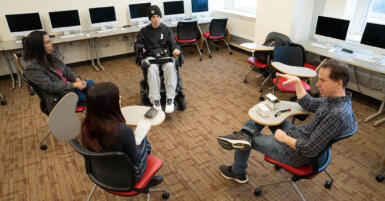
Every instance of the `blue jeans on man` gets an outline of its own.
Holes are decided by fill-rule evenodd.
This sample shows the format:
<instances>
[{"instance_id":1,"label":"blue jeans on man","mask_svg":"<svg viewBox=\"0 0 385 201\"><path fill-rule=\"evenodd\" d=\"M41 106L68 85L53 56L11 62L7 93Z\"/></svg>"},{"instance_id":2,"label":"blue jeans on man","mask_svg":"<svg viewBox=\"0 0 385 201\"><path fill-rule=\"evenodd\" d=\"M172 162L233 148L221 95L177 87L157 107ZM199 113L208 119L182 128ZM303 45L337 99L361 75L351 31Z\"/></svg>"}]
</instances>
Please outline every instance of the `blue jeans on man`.
<instances>
[{"instance_id":1,"label":"blue jeans on man","mask_svg":"<svg viewBox=\"0 0 385 201\"><path fill-rule=\"evenodd\" d=\"M261 130L265 127L265 125L261 125L249 119L242 128L241 132L249 133L251 140L251 148L256 150L274 159L284 163L289 163L285 149L283 145L275 139L274 134L277 129L284 129L292 125L287 121L285 121L281 124L277 126L269 126L269 128L273 134L271 135L261 134ZM252 149L244 150L235 149L234 161L232 167L232 172L237 175L242 175L246 174L246 169L248 165L248 160L251 150Z\"/></svg>"}]
</instances>

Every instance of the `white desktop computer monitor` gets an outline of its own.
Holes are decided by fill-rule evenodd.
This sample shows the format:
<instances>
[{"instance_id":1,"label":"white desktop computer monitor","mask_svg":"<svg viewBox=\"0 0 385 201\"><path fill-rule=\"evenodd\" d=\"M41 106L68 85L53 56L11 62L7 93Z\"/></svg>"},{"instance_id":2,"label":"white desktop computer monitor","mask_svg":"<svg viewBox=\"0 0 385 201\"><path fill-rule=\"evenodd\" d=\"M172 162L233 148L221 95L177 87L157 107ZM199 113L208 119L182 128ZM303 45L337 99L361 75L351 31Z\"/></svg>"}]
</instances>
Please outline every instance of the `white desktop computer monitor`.
<instances>
[{"instance_id":1,"label":"white desktop computer monitor","mask_svg":"<svg viewBox=\"0 0 385 201\"><path fill-rule=\"evenodd\" d=\"M113 26L113 25L117 23L116 18L114 6L109 6L111 7L105 7L89 8L89 12L91 21L91 26L94 27L99 27L103 30Z\"/></svg>"},{"instance_id":2,"label":"white desktop computer monitor","mask_svg":"<svg viewBox=\"0 0 385 201\"><path fill-rule=\"evenodd\" d=\"M361 39L360 44L364 46L365 49L369 49L372 53L373 57L378 60L382 59L385 53L385 25L381 24L369 23L369 21L366 25L364 32Z\"/></svg>"},{"instance_id":3,"label":"white desktop computer monitor","mask_svg":"<svg viewBox=\"0 0 385 201\"><path fill-rule=\"evenodd\" d=\"M322 16L318 16L318 17L315 34L314 37L319 41L322 43L327 43L327 46L331 47L332 46L336 44L343 44L346 38L349 26L350 21L348 20Z\"/></svg>"},{"instance_id":4,"label":"white desktop computer monitor","mask_svg":"<svg viewBox=\"0 0 385 201\"><path fill-rule=\"evenodd\" d=\"M67 10L65 11L57 11L49 12L49 17L51 24L53 33L54 32L64 32L65 35L71 33L71 31L81 30L82 28L80 21L78 10Z\"/></svg>"},{"instance_id":5,"label":"white desktop computer monitor","mask_svg":"<svg viewBox=\"0 0 385 201\"><path fill-rule=\"evenodd\" d=\"M131 4L128 5L130 16L130 20L131 22L135 22L142 23L149 22L148 17L148 10L151 5L150 1L145 3Z\"/></svg>"},{"instance_id":6,"label":"white desktop computer monitor","mask_svg":"<svg viewBox=\"0 0 385 201\"><path fill-rule=\"evenodd\" d=\"M167 2L163 2L164 14L164 19L171 19L171 20L179 18L183 18L185 17L184 2L185 1L165 1Z\"/></svg>"},{"instance_id":7,"label":"white desktop computer monitor","mask_svg":"<svg viewBox=\"0 0 385 201\"><path fill-rule=\"evenodd\" d=\"M11 35L12 37L26 36L31 32L37 30L43 30L43 25L42 27L41 19L39 13L24 13L22 14L9 14L5 15Z\"/></svg>"},{"instance_id":8,"label":"white desktop computer monitor","mask_svg":"<svg viewBox=\"0 0 385 201\"><path fill-rule=\"evenodd\" d=\"M197 18L201 18L210 16L209 15L209 11L208 0L191 0L192 16L192 17Z\"/></svg>"}]
</instances>

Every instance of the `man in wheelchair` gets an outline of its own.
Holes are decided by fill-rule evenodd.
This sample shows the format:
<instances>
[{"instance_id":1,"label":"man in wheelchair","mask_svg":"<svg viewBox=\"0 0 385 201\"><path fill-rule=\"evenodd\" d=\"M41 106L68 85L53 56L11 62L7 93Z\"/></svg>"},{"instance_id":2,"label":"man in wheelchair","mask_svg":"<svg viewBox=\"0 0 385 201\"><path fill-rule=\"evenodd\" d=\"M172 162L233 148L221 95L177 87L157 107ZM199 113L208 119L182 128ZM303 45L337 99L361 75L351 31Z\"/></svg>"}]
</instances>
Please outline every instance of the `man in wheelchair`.
<instances>
[{"instance_id":1,"label":"man in wheelchair","mask_svg":"<svg viewBox=\"0 0 385 201\"><path fill-rule=\"evenodd\" d=\"M151 23L141 29L137 37L137 41L135 45L135 50L137 53L137 63L142 65L144 76L147 80L148 88L148 99L155 109L161 109L161 97L160 93L161 87L161 79L159 69L161 67L164 79L164 85L166 92L166 100L165 113L172 113L174 110L174 99L176 95L177 81L178 83L177 71L175 61L172 56L176 57L180 55L180 48L175 41L172 30L164 24L160 22L162 14L158 6L154 5L148 9L148 16ZM144 73L147 69L147 74Z\"/></svg>"}]
</instances>

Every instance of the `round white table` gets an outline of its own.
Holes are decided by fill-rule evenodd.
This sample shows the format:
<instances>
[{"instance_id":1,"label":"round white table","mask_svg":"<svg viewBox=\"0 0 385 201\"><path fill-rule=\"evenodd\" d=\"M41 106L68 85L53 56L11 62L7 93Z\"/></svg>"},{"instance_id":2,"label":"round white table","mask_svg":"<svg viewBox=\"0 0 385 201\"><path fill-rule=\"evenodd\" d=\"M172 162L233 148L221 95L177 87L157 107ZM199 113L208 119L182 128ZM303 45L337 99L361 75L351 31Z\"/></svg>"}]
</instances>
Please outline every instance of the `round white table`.
<instances>
[{"instance_id":1,"label":"round white table","mask_svg":"<svg viewBox=\"0 0 385 201\"><path fill-rule=\"evenodd\" d=\"M159 125L163 122L165 118L165 114L163 110L158 111L158 112L155 117L154 117L151 119L144 117L144 114L151 108L148 106L126 106L121 108L121 111L126 121L126 124L130 126L136 126L140 120L145 119L150 121L151 125L151 126L155 126Z\"/></svg>"}]
</instances>

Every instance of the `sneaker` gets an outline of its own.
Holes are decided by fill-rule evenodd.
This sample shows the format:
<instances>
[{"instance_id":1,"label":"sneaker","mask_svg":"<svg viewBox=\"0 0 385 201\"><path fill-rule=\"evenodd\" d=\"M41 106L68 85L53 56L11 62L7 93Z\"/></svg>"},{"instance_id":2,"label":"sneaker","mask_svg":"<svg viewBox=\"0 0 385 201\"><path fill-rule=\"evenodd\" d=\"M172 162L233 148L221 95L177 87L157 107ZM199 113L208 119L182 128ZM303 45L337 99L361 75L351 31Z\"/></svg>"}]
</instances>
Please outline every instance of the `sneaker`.
<instances>
[{"instance_id":1,"label":"sneaker","mask_svg":"<svg viewBox=\"0 0 385 201\"><path fill-rule=\"evenodd\" d=\"M235 175L232 171L232 166L229 166L221 165L219 169L220 174L225 178L230 180L234 180L239 183L245 183L249 180L248 179L246 174L242 175Z\"/></svg>"},{"instance_id":2,"label":"sneaker","mask_svg":"<svg viewBox=\"0 0 385 201\"><path fill-rule=\"evenodd\" d=\"M232 134L225 136L218 136L217 139L220 146L225 149L230 150L234 149L245 150L250 150L251 147L250 138L248 135L240 131L239 132L235 132Z\"/></svg>"},{"instance_id":3,"label":"sneaker","mask_svg":"<svg viewBox=\"0 0 385 201\"><path fill-rule=\"evenodd\" d=\"M168 113L172 113L174 110L174 100L172 99L167 99L166 104L165 112Z\"/></svg>"},{"instance_id":4,"label":"sneaker","mask_svg":"<svg viewBox=\"0 0 385 201\"><path fill-rule=\"evenodd\" d=\"M158 110L158 111L162 109L161 107L160 100L155 100L153 106L154 108Z\"/></svg>"},{"instance_id":5,"label":"sneaker","mask_svg":"<svg viewBox=\"0 0 385 201\"><path fill-rule=\"evenodd\" d=\"M153 176L149 182L148 185L150 187L155 186L159 184L163 181L163 177L159 175L157 176Z\"/></svg>"}]
</instances>

